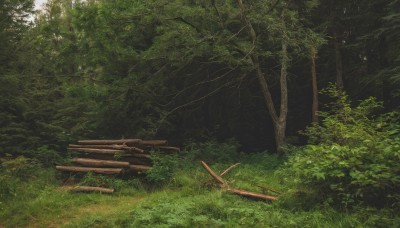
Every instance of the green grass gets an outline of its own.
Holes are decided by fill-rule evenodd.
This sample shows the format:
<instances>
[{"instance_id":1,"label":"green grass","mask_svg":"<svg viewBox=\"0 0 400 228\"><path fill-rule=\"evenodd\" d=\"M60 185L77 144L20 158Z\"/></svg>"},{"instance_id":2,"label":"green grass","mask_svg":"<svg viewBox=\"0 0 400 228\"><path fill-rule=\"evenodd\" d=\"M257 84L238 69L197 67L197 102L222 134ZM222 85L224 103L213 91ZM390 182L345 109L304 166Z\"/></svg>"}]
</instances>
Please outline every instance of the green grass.
<instances>
[{"instance_id":1,"label":"green grass","mask_svg":"<svg viewBox=\"0 0 400 228\"><path fill-rule=\"evenodd\" d=\"M32 194L17 196L4 207L0 214L0 225L7 227L123 227L398 227L400 223L399 217L393 210L382 210L363 208L346 211L339 211L326 205L305 206L293 197L293 190L274 172L282 162L278 157L263 155L255 155L243 159L241 164L224 177L232 187L253 191L270 193L256 185L264 186L285 192L279 200L274 202L257 201L230 194L209 184L211 178L198 163L187 165L175 173L173 178L163 187L145 191L141 188L134 190L127 186L123 187L113 195L97 194L71 193L57 188L55 182L41 188L33 183L25 183L38 189L36 194ZM232 164L218 164L210 165L218 173Z\"/></svg>"}]
</instances>

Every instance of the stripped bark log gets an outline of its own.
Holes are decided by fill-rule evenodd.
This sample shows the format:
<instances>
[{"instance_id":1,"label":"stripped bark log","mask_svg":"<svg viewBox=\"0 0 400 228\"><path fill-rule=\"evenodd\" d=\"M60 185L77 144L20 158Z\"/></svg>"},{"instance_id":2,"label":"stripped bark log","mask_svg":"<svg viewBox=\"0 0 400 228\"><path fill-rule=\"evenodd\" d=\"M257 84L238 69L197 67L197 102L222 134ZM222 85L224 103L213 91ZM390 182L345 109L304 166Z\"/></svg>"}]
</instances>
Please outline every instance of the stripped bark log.
<instances>
[{"instance_id":1,"label":"stripped bark log","mask_svg":"<svg viewBox=\"0 0 400 228\"><path fill-rule=\"evenodd\" d=\"M202 166L203 166L210 175L224 188L229 192L239 195L252 198L267 200L277 200L277 197L267 195L253 192L238 189L230 188L228 185L225 180L224 180L219 176L203 161L201 161Z\"/></svg>"},{"instance_id":2,"label":"stripped bark log","mask_svg":"<svg viewBox=\"0 0 400 228\"><path fill-rule=\"evenodd\" d=\"M69 147L72 148L83 148L100 149L109 149L124 150L133 151L141 153L144 153L145 151L139 148L135 147L131 147L124 145L83 145L69 144Z\"/></svg>"},{"instance_id":3,"label":"stripped bark log","mask_svg":"<svg viewBox=\"0 0 400 228\"><path fill-rule=\"evenodd\" d=\"M122 173L123 169L121 168L101 168L85 167L67 166L56 166L56 168L57 170L75 172L93 172L101 174L118 174Z\"/></svg>"},{"instance_id":4,"label":"stripped bark log","mask_svg":"<svg viewBox=\"0 0 400 228\"><path fill-rule=\"evenodd\" d=\"M167 145L168 141L167 143L167 140L142 140L144 141L140 141L139 144L143 146L162 146Z\"/></svg>"},{"instance_id":5,"label":"stripped bark log","mask_svg":"<svg viewBox=\"0 0 400 228\"><path fill-rule=\"evenodd\" d=\"M68 190L78 192L82 191L87 192L95 191L105 193L113 193L114 191L114 189L108 188L99 187L83 186L74 186L76 187L67 188Z\"/></svg>"},{"instance_id":6,"label":"stripped bark log","mask_svg":"<svg viewBox=\"0 0 400 228\"><path fill-rule=\"evenodd\" d=\"M80 152L91 153L108 154L123 154L124 152L123 150L107 149L101 149L83 148L66 148L69 150Z\"/></svg>"},{"instance_id":7,"label":"stripped bark log","mask_svg":"<svg viewBox=\"0 0 400 228\"><path fill-rule=\"evenodd\" d=\"M103 160L96 159L80 158L74 158L70 160L73 162L87 166L93 166L100 167L104 166L109 167L120 167L122 168L131 166L129 162L121 161Z\"/></svg>"},{"instance_id":8,"label":"stripped bark log","mask_svg":"<svg viewBox=\"0 0 400 228\"><path fill-rule=\"evenodd\" d=\"M78 144L87 145L106 145L119 144L134 145L139 143L143 140L137 139L123 139L121 140L80 140L79 139Z\"/></svg>"}]
</instances>

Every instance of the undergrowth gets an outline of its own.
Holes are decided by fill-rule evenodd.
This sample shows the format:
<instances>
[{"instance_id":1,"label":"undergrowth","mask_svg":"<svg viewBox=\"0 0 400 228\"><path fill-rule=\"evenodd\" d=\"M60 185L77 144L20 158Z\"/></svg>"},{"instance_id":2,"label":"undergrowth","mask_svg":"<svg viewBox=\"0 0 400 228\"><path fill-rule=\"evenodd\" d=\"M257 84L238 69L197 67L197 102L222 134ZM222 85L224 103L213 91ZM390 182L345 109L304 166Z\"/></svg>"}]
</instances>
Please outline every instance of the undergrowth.
<instances>
[{"instance_id":1,"label":"undergrowth","mask_svg":"<svg viewBox=\"0 0 400 228\"><path fill-rule=\"evenodd\" d=\"M398 214L395 210L388 208L379 209L371 207L356 207L346 210L338 210L329 204L316 202L306 194L307 188L301 189L286 175L281 174L285 159L265 152L248 155L239 154L235 145L229 149L238 155L234 160L224 160L217 157L207 162L216 173L220 173L236 162L242 163L222 177L232 187L272 195L279 195L274 192L280 192L278 201L270 202L254 200L234 195L219 188L209 175L200 165L197 160L186 157L174 158L173 163L177 162L181 164L163 181L163 185L153 189L148 180L135 178L117 179L88 174L81 180L81 184L115 187L117 191L111 195L96 193L72 193L59 188L60 183L57 179L54 170L37 168L38 173L28 172L34 164L24 159L2 163L1 179L8 181L6 187L2 184L1 196L0 225L7 227L22 227L30 225L37 227L57 226L66 227L226 227L388 227L396 227L400 222ZM216 155L218 148L230 148L225 145L220 146L210 143L206 146ZM4 166L12 171L5 171Z\"/></svg>"}]
</instances>

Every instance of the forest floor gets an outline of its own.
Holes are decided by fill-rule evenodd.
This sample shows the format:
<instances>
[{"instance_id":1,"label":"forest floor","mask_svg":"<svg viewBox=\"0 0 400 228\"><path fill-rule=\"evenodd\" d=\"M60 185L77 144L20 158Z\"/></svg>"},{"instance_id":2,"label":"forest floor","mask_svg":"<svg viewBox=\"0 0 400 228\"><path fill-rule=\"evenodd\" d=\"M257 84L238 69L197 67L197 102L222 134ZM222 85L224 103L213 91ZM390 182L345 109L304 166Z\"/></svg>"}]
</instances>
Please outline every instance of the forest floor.
<instances>
[{"instance_id":1,"label":"forest floor","mask_svg":"<svg viewBox=\"0 0 400 228\"><path fill-rule=\"evenodd\" d=\"M232 187L268 194L261 186L266 186L284 192L277 201L271 202L250 199L231 194L208 183L212 179L209 175L198 163L190 165L176 172L171 180L163 185L158 187L141 186L134 182L129 186L124 186L112 194L90 193L73 193L59 186L59 182L54 182L54 178L39 178L34 181L22 183L18 183L14 198L8 201L0 202L0 227L192 227L340 227L391 227L400 221L399 216L388 212L366 208L350 211L342 211L335 209L328 205L308 203L306 197L298 197L294 200L292 187L285 184L276 174L277 167L282 163L279 159L269 156L262 156L246 161L223 177ZM211 167L217 172L226 169L232 163L214 163Z\"/></svg>"}]
</instances>

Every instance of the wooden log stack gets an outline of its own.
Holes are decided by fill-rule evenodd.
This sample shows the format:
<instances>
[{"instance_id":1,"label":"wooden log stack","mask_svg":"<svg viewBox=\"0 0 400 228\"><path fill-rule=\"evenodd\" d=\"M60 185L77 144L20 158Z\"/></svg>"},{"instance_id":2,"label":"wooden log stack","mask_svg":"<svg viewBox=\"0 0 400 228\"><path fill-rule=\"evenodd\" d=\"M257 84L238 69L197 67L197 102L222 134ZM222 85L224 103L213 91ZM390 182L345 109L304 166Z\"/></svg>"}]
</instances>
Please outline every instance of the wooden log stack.
<instances>
[{"instance_id":1,"label":"wooden log stack","mask_svg":"<svg viewBox=\"0 0 400 228\"><path fill-rule=\"evenodd\" d=\"M68 150L77 152L80 155L71 159L71 162L75 165L69 166L56 166L56 170L71 172L92 172L100 174L115 175L126 173L144 173L152 167L152 162L150 156L150 151L157 151L165 153L172 153L179 152L180 148L168 146L166 140L152 140L130 139L124 139L120 140L79 140L77 144L70 144Z\"/></svg>"}]
</instances>

